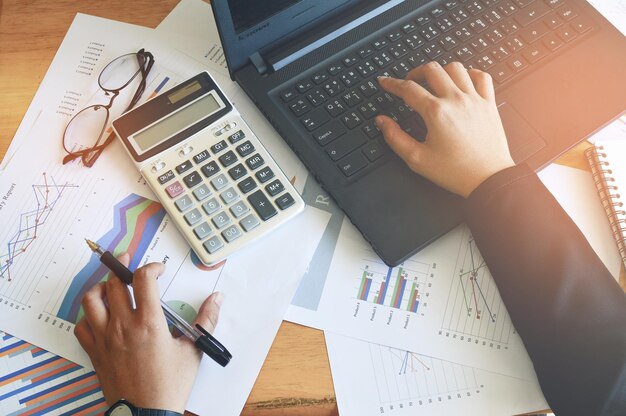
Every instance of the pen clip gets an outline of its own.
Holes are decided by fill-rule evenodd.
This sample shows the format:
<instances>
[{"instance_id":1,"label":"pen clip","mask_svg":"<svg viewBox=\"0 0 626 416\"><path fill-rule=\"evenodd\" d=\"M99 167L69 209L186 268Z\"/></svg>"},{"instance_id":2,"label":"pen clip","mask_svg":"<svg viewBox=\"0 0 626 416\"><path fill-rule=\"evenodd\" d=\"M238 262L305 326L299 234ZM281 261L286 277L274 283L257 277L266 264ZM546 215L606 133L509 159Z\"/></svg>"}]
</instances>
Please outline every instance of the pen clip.
<instances>
[{"instance_id":1,"label":"pen clip","mask_svg":"<svg viewBox=\"0 0 626 416\"><path fill-rule=\"evenodd\" d=\"M219 364L223 366L226 366L232 357L231 353L214 337L200 325L196 323L195 326L198 331L202 334L196 341L196 345L204 352L212 358Z\"/></svg>"}]
</instances>

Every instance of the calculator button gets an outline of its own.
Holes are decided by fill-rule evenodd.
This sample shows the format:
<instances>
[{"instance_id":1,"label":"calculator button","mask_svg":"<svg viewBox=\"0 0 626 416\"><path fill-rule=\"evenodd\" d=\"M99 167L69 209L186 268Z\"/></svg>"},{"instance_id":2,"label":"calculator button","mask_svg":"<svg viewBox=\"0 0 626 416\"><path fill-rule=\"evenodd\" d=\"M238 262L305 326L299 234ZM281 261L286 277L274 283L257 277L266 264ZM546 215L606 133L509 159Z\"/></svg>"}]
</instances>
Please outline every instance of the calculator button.
<instances>
[{"instance_id":1,"label":"calculator button","mask_svg":"<svg viewBox=\"0 0 626 416\"><path fill-rule=\"evenodd\" d=\"M222 235L225 240L230 243L241 236L242 236L242 233L236 225L231 225L223 231L222 230Z\"/></svg>"},{"instance_id":2,"label":"calculator button","mask_svg":"<svg viewBox=\"0 0 626 416\"><path fill-rule=\"evenodd\" d=\"M183 186L181 185L179 181L176 181L165 188L166 193L172 198L173 198L181 194L184 190Z\"/></svg>"},{"instance_id":3,"label":"calculator button","mask_svg":"<svg viewBox=\"0 0 626 416\"><path fill-rule=\"evenodd\" d=\"M175 201L176 208L177 207L180 212L184 212L185 211L193 205L193 203L191 199L188 195L186 195Z\"/></svg>"},{"instance_id":4,"label":"calculator button","mask_svg":"<svg viewBox=\"0 0 626 416\"><path fill-rule=\"evenodd\" d=\"M193 157L194 162L197 164L199 164L203 162L209 158L210 156L209 152L206 150L203 151Z\"/></svg>"},{"instance_id":5,"label":"calculator button","mask_svg":"<svg viewBox=\"0 0 626 416\"><path fill-rule=\"evenodd\" d=\"M188 145L184 146L180 149L179 154L182 158L183 157L187 155L193 151L193 147Z\"/></svg>"},{"instance_id":6,"label":"calculator button","mask_svg":"<svg viewBox=\"0 0 626 416\"><path fill-rule=\"evenodd\" d=\"M284 187L280 180L277 179L265 187L266 190L270 196L275 196L279 194L284 191Z\"/></svg>"},{"instance_id":7,"label":"calculator button","mask_svg":"<svg viewBox=\"0 0 626 416\"><path fill-rule=\"evenodd\" d=\"M254 170L258 168L264 164L264 160L263 159L259 154L255 154L255 155L247 159L246 162L247 166L252 170Z\"/></svg>"},{"instance_id":8,"label":"calculator button","mask_svg":"<svg viewBox=\"0 0 626 416\"><path fill-rule=\"evenodd\" d=\"M175 168L178 173L181 174L190 169L192 166L190 162L191 161L186 161L182 163Z\"/></svg>"},{"instance_id":9,"label":"calculator button","mask_svg":"<svg viewBox=\"0 0 626 416\"><path fill-rule=\"evenodd\" d=\"M239 130L228 137L228 141L232 144L234 144L243 139L246 137L244 132L241 130Z\"/></svg>"},{"instance_id":10,"label":"calculator button","mask_svg":"<svg viewBox=\"0 0 626 416\"><path fill-rule=\"evenodd\" d=\"M186 221L189 225L193 225L200 221L202 219L202 215L199 211L198 209L193 209L193 210L184 215L184 217Z\"/></svg>"},{"instance_id":11,"label":"calculator button","mask_svg":"<svg viewBox=\"0 0 626 416\"><path fill-rule=\"evenodd\" d=\"M243 201L239 201L230 207L230 211L235 218L239 218L243 215L250 211L248 207Z\"/></svg>"},{"instance_id":12,"label":"calculator button","mask_svg":"<svg viewBox=\"0 0 626 416\"><path fill-rule=\"evenodd\" d=\"M210 148L213 153L216 154L220 152L226 148L227 147L227 143L223 140L221 140L221 141L217 143Z\"/></svg>"},{"instance_id":13,"label":"calculator button","mask_svg":"<svg viewBox=\"0 0 626 416\"><path fill-rule=\"evenodd\" d=\"M228 171L228 172L230 176L233 180L237 180L241 178L246 175L247 171L244 166L240 163L234 167L229 170Z\"/></svg>"},{"instance_id":14,"label":"calculator button","mask_svg":"<svg viewBox=\"0 0 626 416\"><path fill-rule=\"evenodd\" d=\"M162 161L158 161L153 164L151 169L153 173L155 173L161 170L166 167L166 163Z\"/></svg>"},{"instance_id":15,"label":"calculator button","mask_svg":"<svg viewBox=\"0 0 626 416\"><path fill-rule=\"evenodd\" d=\"M215 215L212 219L212 221L216 228L220 229L229 224L231 220L229 216L223 211Z\"/></svg>"},{"instance_id":16,"label":"calculator button","mask_svg":"<svg viewBox=\"0 0 626 416\"><path fill-rule=\"evenodd\" d=\"M244 193L247 193L251 191L257 187L257 185L255 181L251 177L247 177L247 178L241 181L238 185L239 189Z\"/></svg>"},{"instance_id":17,"label":"calculator button","mask_svg":"<svg viewBox=\"0 0 626 416\"><path fill-rule=\"evenodd\" d=\"M215 190L219 190L225 187L228 183L228 181L224 174L221 174L211 180L211 183L215 189Z\"/></svg>"},{"instance_id":18,"label":"calculator button","mask_svg":"<svg viewBox=\"0 0 626 416\"><path fill-rule=\"evenodd\" d=\"M250 141L246 141L246 142L238 146L237 146L236 150L241 157L249 156L248 155L255 151L255 148Z\"/></svg>"},{"instance_id":19,"label":"calculator button","mask_svg":"<svg viewBox=\"0 0 626 416\"><path fill-rule=\"evenodd\" d=\"M208 223L207 222L203 222L203 223L193 229L194 233L199 240L203 240L206 237L211 234L212 230Z\"/></svg>"},{"instance_id":20,"label":"calculator button","mask_svg":"<svg viewBox=\"0 0 626 416\"><path fill-rule=\"evenodd\" d=\"M229 204L239 198L239 194L231 187L225 191L220 194L220 197L225 204Z\"/></svg>"},{"instance_id":21,"label":"calculator button","mask_svg":"<svg viewBox=\"0 0 626 416\"><path fill-rule=\"evenodd\" d=\"M282 210L284 210L291 206L296 202L288 192L280 197L275 200L275 202L279 207Z\"/></svg>"},{"instance_id":22,"label":"calculator button","mask_svg":"<svg viewBox=\"0 0 626 416\"><path fill-rule=\"evenodd\" d=\"M221 208L221 204L218 202L216 198L212 198L206 202L202 204L202 206L207 215L210 215L214 213L219 209Z\"/></svg>"},{"instance_id":23,"label":"calculator button","mask_svg":"<svg viewBox=\"0 0 626 416\"><path fill-rule=\"evenodd\" d=\"M214 236L203 243L203 245L205 249L209 254L213 254L224 246L224 244L221 239L217 236Z\"/></svg>"},{"instance_id":24,"label":"calculator button","mask_svg":"<svg viewBox=\"0 0 626 416\"><path fill-rule=\"evenodd\" d=\"M237 161L237 157L233 151L229 151L218 158L221 164L225 167L227 167L231 165Z\"/></svg>"},{"instance_id":25,"label":"calculator button","mask_svg":"<svg viewBox=\"0 0 626 416\"><path fill-rule=\"evenodd\" d=\"M248 232L260 225L260 221L258 219L254 214L250 214L242 220L240 222L241 227L247 232Z\"/></svg>"},{"instance_id":26,"label":"calculator button","mask_svg":"<svg viewBox=\"0 0 626 416\"><path fill-rule=\"evenodd\" d=\"M197 188L193 191L193 195L195 196L196 200L201 201L211 195L211 192L206 184L203 184Z\"/></svg>"},{"instance_id":27,"label":"calculator button","mask_svg":"<svg viewBox=\"0 0 626 416\"><path fill-rule=\"evenodd\" d=\"M183 180L187 186L187 187L191 188L194 187L202 182L202 180L201 175L194 171L188 175L183 178Z\"/></svg>"},{"instance_id":28,"label":"calculator button","mask_svg":"<svg viewBox=\"0 0 626 416\"><path fill-rule=\"evenodd\" d=\"M162 185L166 183L170 180L174 178L175 176L172 170L169 170L169 171L163 174L158 177L158 182Z\"/></svg>"},{"instance_id":29,"label":"calculator button","mask_svg":"<svg viewBox=\"0 0 626 416\"><path fill-rule=\"evenodd\" d=\"M220 169L216 162L212 161L207 164L201 168L201 169L203 173L207 178L212 176L220 170Z\"/></svg>"},{"instance_id":30,"label":"calculator button","mask_svg":"<svg viewBox=\"0 0 626 416\"><path fill-rule=\"evenodd\" d=\"M257 179L262 183L266 182L274 177L274 174L270 167L265 167L258 172L256 174Z\"/></svg>"},{"instance_id":31,"label":"calculator button","mask_svg":"<svg viewBox=\"0 0 626 416\"><path fill-rule=\"evenodd\" d=\"M252 194L247 198L249 202L260 217L265 221L271 218L277 214L276 210L261 190L259 190Z\"/></svg>"}]
</instances>

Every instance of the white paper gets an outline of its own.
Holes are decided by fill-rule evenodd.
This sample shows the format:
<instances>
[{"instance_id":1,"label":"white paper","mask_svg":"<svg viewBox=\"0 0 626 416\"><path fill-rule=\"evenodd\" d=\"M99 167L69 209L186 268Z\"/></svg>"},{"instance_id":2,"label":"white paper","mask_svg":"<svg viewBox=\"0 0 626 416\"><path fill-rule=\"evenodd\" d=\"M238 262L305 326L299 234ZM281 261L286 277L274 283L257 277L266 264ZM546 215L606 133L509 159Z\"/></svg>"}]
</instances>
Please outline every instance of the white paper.
<instances>
[{"instance_id":1,"label":"white paper","mask_svg":"<svg viewBox=\"0 0 626 416\"><path fill-rule=\"evenodd\" d=\"M55 112L68 121L76 112L85 107L85 104L98 89L97 79L104 65L119 56L139 50L145 38L152 29L78 13L76 16L54 58L32 101L0 165L0 170L5 168L12 156L29 134L43 110Z\"/></svg>"},{"instance_id":2,"label":"white paper","mask_svg":"<svg viewBox=\"0 0 626 416\"><path fill-rule=\"evenodd\" d=\"M626 0L587 0L594 7L623 34L626 35Z\"/></svg>"},{"instance_id":3,"label":"white paper","mask_svg":"<svg viewBox=\"0 0 626 416\"><path fill-rule=\"evenodd\" d=\"M433 416L463 415L468 416L511 415L549 408L536 380L526 381L493 373L452 362L365 342L325 331L326 342L339 411L342 416L370 416L390 414L398 416L426 415Z\"/></svg>"}]
</instances>

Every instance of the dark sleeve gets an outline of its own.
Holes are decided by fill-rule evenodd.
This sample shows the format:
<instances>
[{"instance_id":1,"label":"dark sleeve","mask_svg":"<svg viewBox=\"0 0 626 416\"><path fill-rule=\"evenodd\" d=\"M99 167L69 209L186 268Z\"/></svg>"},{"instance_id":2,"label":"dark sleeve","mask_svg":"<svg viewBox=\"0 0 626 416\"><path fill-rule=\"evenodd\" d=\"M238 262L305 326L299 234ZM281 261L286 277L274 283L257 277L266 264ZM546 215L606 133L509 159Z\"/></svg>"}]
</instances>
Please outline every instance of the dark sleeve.
<instances>
[{"instance_id":1,"label":"dark sleeve","mask_svg":"<svg viewBox=\"0 0 626 416\"><path fill-rule=\"evenodd\" d=\"M586 239L532 170L522 165L501 171L484 182L470 196L466 202L466 219L477 245L493 276L513 322L531 358L544 394L553 411L558 415L626 415L626 295L591 248Z\"/></svg>"}]
</instances>

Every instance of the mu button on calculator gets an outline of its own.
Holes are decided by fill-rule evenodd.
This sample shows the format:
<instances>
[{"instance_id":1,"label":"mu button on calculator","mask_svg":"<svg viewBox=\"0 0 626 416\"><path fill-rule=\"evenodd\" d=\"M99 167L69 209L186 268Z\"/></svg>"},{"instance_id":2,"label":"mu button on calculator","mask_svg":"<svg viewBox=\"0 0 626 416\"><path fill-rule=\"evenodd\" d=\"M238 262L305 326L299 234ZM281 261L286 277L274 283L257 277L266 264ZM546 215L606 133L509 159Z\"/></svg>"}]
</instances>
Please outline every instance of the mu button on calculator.
<instances>
[{"instance_id":1,"label":"mu button on calculator","mask_svg":"<svg viewBox=\"0 0 626 416\"><path fill-rule=\"evenodd\" d=\"M203 72L122 115L113 122L113 128L137 167L180 231L203 263L209 265L219 262L239 249L275 229L302 211L305 205L299 194L271 156L207 72Z\"/></svg>"}]
</instances>

